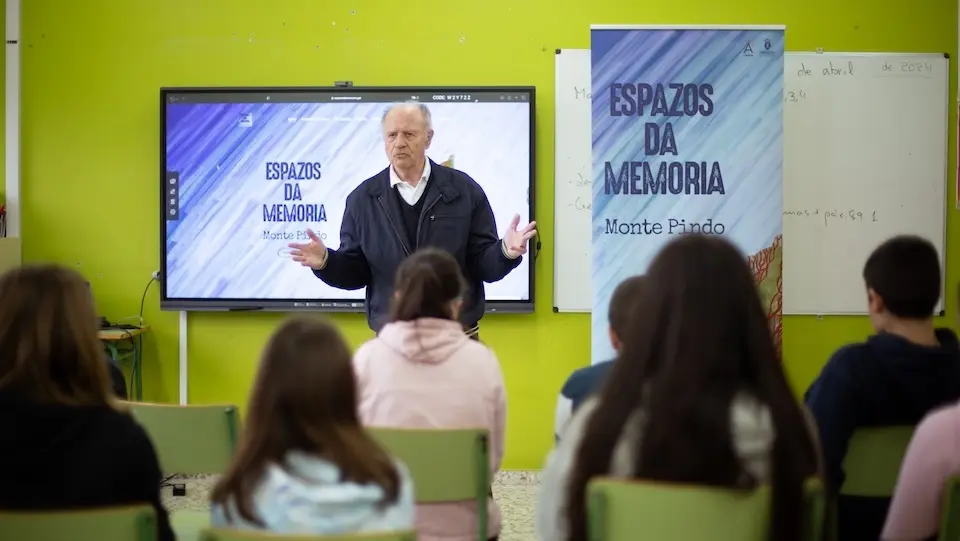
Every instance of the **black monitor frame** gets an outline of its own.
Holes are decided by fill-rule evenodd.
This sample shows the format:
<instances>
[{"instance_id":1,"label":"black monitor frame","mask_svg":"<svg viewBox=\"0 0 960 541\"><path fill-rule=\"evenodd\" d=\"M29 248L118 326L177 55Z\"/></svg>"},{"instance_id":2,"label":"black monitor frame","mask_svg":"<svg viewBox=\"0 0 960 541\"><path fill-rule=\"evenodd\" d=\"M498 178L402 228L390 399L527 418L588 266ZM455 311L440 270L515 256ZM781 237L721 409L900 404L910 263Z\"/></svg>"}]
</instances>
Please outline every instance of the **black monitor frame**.
<instances>
[{"instance_id":1,"label":"black monitor frame","mask_svg":"<svg viewBox=\"0 0 960 541\"><path fill-rule=\"evenodd\" d=\"M165 200L166 202L166 138L167 118L166 105L171 102L211 101L222 102L221 96L229 96L230 101L240 103L245 97L252 103L259 103L265 100L288 100L292 102L316 102L318 96L327 95L331 101L347 98L361 100L365 98L386 103L407 100L396 100L397 95L409 94L409 101L418 101L426 104L471 101L478 99L521 99L530 103L529 172L530 183L528 200L530 221L535 221L536 199L536 88L531 86L371 87L336 86L332 87L166 87L160 89L160 232L160 308L164 311L267 311L282 312L305 311L338 312L365 312L364 300L268 299L226 299L168 298L166 283L167 267ZM535 308L535 265L540 239L532 239L530 245L528 270L529 300L485 300L486 313L532 313ZM392 99L385 100L385 95Z\"/></svg>"}]
</instances>

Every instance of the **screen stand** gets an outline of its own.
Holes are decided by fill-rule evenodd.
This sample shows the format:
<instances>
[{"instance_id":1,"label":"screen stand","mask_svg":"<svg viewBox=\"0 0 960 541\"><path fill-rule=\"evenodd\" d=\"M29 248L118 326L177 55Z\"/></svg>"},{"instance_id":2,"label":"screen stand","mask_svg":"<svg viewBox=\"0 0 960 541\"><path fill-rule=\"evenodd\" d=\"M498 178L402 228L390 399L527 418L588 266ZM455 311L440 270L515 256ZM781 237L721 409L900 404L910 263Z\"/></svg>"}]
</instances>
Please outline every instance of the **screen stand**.
<instances>
[{"instance_id":1,"label":"screen stand","mask_svg":"<svg viewBox=\"0 0 960 541\"><path fill-rule=\"evenodd\" d=\"M3 237L19 237L21 221L20 174L20 142L21 126L20 107L21 73L20 67L21 61L21 0L5 0L6 37L5 58L5 97L4 101L6 114L5 121L5 185L6 231Z\"/></svg>"},{"instance_id":2,"label":"screen stand","mask_svg":"<svg viewBox=\"0 0 960 541\"><path fill-rule=\"evenodd\" d=\"M187 335L188 323L186 311L180 311L179 316L179 405L188 405L188 360Z\"/></svg>"}]
</instances>

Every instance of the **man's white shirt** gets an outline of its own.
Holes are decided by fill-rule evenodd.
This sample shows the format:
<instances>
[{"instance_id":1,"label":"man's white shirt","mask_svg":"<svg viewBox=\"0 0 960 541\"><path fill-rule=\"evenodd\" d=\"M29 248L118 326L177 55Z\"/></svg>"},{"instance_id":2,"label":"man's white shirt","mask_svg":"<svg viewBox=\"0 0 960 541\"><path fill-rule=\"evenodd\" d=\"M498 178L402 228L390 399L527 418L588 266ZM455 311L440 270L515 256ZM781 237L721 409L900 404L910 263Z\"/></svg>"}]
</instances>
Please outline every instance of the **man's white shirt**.
<instances>
[{"instance_id":1,"label":"man's white shirt","mask_svg":"<svg viewBox=\"0 0 960 541\"><path fill-rule=\"evenodd\" d=\"M414 186L400 178L392 164L389 170L390 182L391 189L395 187L399 194L404 201L411 206L416 205L426 191L427 183L431 174L432 170L430 159L426 157L423 171L420 177L420 181ZM501 248L503 255L509 259L516 259L521 254L513 254L508 250L505 240L501 240Z\"/></svg>"},{"instance_id":2,"label":"man's white shirt","mask_svg":"<svg viewBox=\"0 0 960 541\"><path fill-rule=\"evenodd\" d=\"M390 182L391 188L397 187L398 192L405 202L411 206L416 205L425 192L426 188L431 172L431 166L429 158L427 158L418 183L414 186L400 178L393 166L390 167Z\"/></svg>"}]
</instances>

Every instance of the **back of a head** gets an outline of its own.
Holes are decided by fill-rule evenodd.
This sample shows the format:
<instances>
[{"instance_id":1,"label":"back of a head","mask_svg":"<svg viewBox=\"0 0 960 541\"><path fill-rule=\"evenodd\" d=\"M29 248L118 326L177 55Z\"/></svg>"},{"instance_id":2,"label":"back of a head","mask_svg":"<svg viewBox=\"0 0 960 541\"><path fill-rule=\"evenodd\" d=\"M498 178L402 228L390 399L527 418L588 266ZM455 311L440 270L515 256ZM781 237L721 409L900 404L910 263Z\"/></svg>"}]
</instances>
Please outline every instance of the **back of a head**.
<instances>
[{"instance_id":1,"label":"back of a head","mask_svg":"<svg viewBox=\"0 0 960 541\"><path fill-rule=\"evenodd\" d=\"M269 464L283 464L289 451L299 451L326 459L339 467L344 480L362 483L374 482L383 486L388 498L395 498L398 480L397 474L389 457L369 436L361 426L357 409L357 384L353 370L350 350L339 331L325 318L297 317L288 320L273 334L263 353L252 391L239 448L229 469L217 484L211 496L212 502L224 505L232 499L241 516L250 522L259 523L252 504L254 485Z\"/></svg>"},{"instance_id":2,"label":"back of a head","mask_svg":"<svg viewBox=\"0 0 960 541\"><path fill-rule=\"evenodd\" d=\"M275 446L272 458L278 458L293 448L312 450L317 443L313 438L317 427L358 426L356 387L349 347L336 327L326 319L307 317L297 317L286 320L274 333L263 352L251 394L245 427L251 438L264 440Z\"/></svg>"},{"instance_id":3,"label":"back of a head","mask_svg":"<svg viewBox=\"0 0 960 541\"><path fill-rule=\"evenodd\" d=\"M628 334L630 320L644 293L646 280L642 274L624 279L614 290L611 296L608 309L608 322L610 327L619 340Z\"/></svg>"},{"instance_id":4,"label":"back of a head","mask_svg":"<svg viewBox=\"0 0 960 541\"><path fill-rule=\"evenodd\" d=\"M423 318L456 319L454 304L462 299L467 289L466 283L456 259L446 251L434 248L426 248L417 251L401 263L397 271L395 282L395 290L390 316L390 321L412 321Z\"/></svg>"},{"instance_id":5,"label":"back of a head","mask_svg":"<svg viewBox=\"0 0 960 541\"><path fill-rule=\"evenodd\" d=\"M885 241L872 252L864 265L863 274L865 285L882 299L885 310L893 316L904 319L931 319L941 294L941 266L938 254L933 244L922 238L914 236L898 236Z\"/></svg>"},{"instance_id":6,"label":"back of a head","mask_svg":"<svg viewBox=\"0 0 960 541\"><path fill-rule=\"evenodd\" d=\"M98 318L88 283L75 271L54 265L23 266L0 276L0 390L11 392L27 400L43 403L70 405L107 405L112 403L112 392L102 345L97 336Z\"/></svg>"},{"instance_id":7,"label":"back of a head","mask_svg":"<svg viewBox=\"0 0 960 541\"><path fill-rule=\"evenodd\" d=\"M644 302L634 306L629 331L624 333L623 368L637 384L656 379L659 388L674 387L703 390L724 387L729 395L739 390L759 392L761 373L779 371L775 346L769 330L768 318L762 306L753 276L742 252L720 236L684 235L666 245L652 262L646 274Z\"/></svg>"},{"instance_id":8,"label":"back of a head","mask_svg":"<svg viewBox=\"0 0 960 541\"><path fill-rule=\"evenodd\" d=\"M635 470L637 477L660 481L744 488L748 476L735 449L730 409L739 393L751 395L769 408L777 435L774 453L774 484L783 490L775 507L774 531L789 533L800 515L789 508L794 502L799 510L802 479L815 471L816 454L780 364L765 312L745 256L733 244L718 236L684 235L668 243L653 260L646 273L642 302L637 303L622 338L623 346L600 394L599 403L581 444L569 497L570 528L576 540L586 533L583 512L583 487L590 478L607 473L613 449L631 415L642 408L645 421ZM776 539L795 539L792 533Z\"/></svg>"}]
</instances>

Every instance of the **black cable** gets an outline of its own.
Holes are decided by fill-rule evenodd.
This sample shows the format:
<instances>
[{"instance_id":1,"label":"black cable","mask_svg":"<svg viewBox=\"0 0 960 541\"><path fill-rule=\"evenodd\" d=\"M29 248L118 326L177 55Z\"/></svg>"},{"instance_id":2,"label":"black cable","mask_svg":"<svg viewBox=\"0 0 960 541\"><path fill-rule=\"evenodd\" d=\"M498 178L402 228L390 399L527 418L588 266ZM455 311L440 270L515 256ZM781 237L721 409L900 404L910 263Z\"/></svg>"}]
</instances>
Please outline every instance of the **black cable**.
<instances>
[{"instance_id":1,"label":"black cable","mask_svg":"<svg viewBox=\"0 0 960 541\"><path fill-rule=\"evenodd\" d=\"M135 354L139 353L141 365L143 357L143 349L142 345L143 337L142 333L135 337L127 329L119 329L126 331L122 339L129 339L131 342L136 348ZM148 282L142 293L138 317L139 327L143 327L143 316L146 296L151 286L157 279L151 276L151 278ZM133 362L128 383L128 397L132 397L134 392L134 383L139 367ZM142 396L137 396L137 400L142 400ZM134 340L137 344L133 344Z\"/></svg>"},{"instance_id":2,"label":"black cable","mask_svg":"<svg viewBox=\"0 0 960 541\"><path fill-rule=\"evenodd\" d=\"M160 485L160 489L162 489L166 487L172 487L175 485L169 481L176 477L176 475L170 475L161 479Z\"/></svg>"},{"instance_id":3,"label":"black cable","mask_svg":"<svg viewBox=\"0 0 960 541\"><path fill-rule=\"evenodd\" d=\"M146 296L151 286L157 279L152 276L151 277L144 289L141 297L140 308L138 316L140 326L143 327L143 316ZM138 351L134 353L139 355L141 365L143 361L143 333L142 333L136 337L137 342L136 347ZM131 372L131 389L130 394L132 394L132 385L135 380L134 376L137 372L139 368L137 365L139 363L134 363ZM136 400L142 400L143 396L138 396Z\"/></svg>"},{"instance_id":4,"label":"black cable","mask_svg":"<svg viewBox=\"0 0 960 541\"><path fill-rule=\"evenodd\" d=\"M152 276L150 280L144 289L141 299L139 314L139 319L142 327L143 321L143 316L145 301L146 296L151 286L157 279Z\"/></svg>"}]
</instances>

